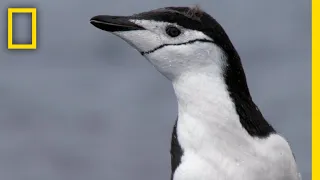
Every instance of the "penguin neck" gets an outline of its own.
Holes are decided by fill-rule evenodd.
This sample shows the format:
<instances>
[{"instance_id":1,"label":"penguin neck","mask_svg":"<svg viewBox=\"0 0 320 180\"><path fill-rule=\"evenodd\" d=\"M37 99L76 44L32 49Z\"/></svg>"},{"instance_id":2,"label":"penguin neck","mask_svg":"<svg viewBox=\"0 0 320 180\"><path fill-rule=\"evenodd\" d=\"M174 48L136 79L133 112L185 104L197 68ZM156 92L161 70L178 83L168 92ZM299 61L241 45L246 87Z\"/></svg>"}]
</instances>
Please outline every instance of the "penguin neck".
<instances>
[{"instance_id":1,"label":"penguin neck","mask_svg":"<svg viewBox=\"0 0 320 180\"><path fill-rule=\"evenodd\" d=\"M173 81L173 86L176 96L178 104L178 110L179 120L186 119L194 119L199 122L196 124L202 124L206 126L211 123L213 129L214 128L222 126L229 127L233 129L237 126L240 131L242 128L234 104L228 92L226 83L224 81L223 73L215 67L211 67L210 69L203 72L191 72L185 73Z\"/></svg>"},{"instance_id":2,"label":"penguin neck","mask_svg":"<svg viewBox=\"0 0 320 180\"><path fill-rule=\"evenodd\" d=\"M243 128L233 102L230 96L222 73L217 69L212 69L211 67L210 71L192 72L186 73L173 81L173 86L176 96L178 104L178 120L173 132L172 145L173 150L177 143L180 147L183 154L190 152L196 152L197 155L205 157L214 160L212 153L215 154L223 153L232 156L239 147L250 147L253 139L244 128ZM179 153L172 153L172 161L175 162Z\"/></svg>"}]
</instances>

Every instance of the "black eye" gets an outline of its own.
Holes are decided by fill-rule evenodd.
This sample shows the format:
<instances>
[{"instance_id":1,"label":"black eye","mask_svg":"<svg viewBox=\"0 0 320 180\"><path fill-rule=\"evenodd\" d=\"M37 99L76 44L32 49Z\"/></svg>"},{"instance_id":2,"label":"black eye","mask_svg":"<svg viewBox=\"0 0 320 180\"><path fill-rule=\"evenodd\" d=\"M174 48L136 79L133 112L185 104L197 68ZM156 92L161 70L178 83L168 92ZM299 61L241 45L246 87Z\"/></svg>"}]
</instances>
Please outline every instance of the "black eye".
<instances>
[{"instance_id":1,"label":"black eye","mask_svg":"<svg viewBox=\"0 0 320 180\"><path fill-rule=\"evenodd\" d=\"M173 26L167 26L166 28L166 32L169 36L174 37L176 37L180 35L181 33L181 32L177 27Z\"/></svg>"}]
</instances>

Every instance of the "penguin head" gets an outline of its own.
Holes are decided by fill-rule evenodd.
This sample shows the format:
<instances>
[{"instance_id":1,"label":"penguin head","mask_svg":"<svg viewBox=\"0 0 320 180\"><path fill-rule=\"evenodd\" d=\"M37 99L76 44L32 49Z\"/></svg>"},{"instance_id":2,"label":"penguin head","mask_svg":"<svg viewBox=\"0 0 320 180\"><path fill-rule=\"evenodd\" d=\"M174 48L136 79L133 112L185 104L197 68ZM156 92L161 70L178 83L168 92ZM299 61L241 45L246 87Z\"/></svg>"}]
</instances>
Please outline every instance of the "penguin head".
<instances>
[{"instance_id":1,"label":"penguin head","mask_svg":"<svg viewBox=\"0 0 320 180\"><path fill-rule=\"evenodd\" d=\"M93 17L90 21L94 26L102 30L110 32L123 39L137 50L151 62L153 66L167 78L172 80L187 72L193 71L197 71L201 72L205 69L212 68L219 69L223 73L222 69L227 65L226 58L227 53L226 50L233 48L231 42L223 29L217 21L208 14L197 7L167 7L128 16L121 16L99 15Z\"/></svg>"}]
</instances>

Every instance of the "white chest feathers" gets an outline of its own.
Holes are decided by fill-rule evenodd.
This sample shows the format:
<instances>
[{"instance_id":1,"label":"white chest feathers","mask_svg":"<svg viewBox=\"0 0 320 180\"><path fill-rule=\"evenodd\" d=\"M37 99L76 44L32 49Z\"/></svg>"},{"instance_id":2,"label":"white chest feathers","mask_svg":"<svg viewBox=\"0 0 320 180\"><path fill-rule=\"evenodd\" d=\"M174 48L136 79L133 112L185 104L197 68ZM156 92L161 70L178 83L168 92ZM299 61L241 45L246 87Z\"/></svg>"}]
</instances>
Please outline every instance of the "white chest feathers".
<instances>
[{"instance_id":1,"label":"white chest feathers","mask_svg":"<svg viewBox=\"0 0 320 180\"><path fill-rule=\"evenodd\" d=\"M179 117L177 127L177 136L184 153L181 159L181 163L176 170L174 174L174 180L300 180L299 175L294 158L289 145L285 139L277 134L273 134L264 139L255 138L251 137L241 125L233 103L232 102L221 77L217 75L213 76L208 74L215 72L211 72L207 74L203 73L198 74L194 72L186 74L173 82L174 89L177 97L179 109Z\"/></svg>"},{"instance_id":2,"label":"white chest feathers","mask_svg":"<svg viewBox=\"0 0 320 180\"><path fill-rule=\"evenodd\" d=\"M272 135L266 139L248 139L245 137L238 137L233 136L231 131L225 133L216 131L216 134L208 132L210 128L191 125L182 122L178 123L177 136L184 153L181 159L181 163L176 170L174 176L174 180L300 180L295 161L289 146L286 140L277 134ZM181 120L196 121L194 118Z\"/></svg>"}]
</instances>

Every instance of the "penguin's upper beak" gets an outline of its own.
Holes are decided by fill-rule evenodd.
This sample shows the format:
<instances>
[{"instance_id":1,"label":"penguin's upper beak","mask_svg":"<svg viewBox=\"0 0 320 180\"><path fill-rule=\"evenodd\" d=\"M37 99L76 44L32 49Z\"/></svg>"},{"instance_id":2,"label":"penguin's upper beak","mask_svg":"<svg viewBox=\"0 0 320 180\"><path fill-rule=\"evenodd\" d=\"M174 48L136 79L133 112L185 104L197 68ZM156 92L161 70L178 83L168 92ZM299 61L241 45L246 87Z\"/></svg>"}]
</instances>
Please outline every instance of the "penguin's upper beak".
<instances>
[{"instance_id":1,"label":"penguin's upper beak","mask_svg":"<svg viewBox=\"0 0 320 180\"><path fill-rule=\"evenodd\" d=\"M130 16L117 16L101 15L97 15L99 16L95 16L90 19L90 23L96 27L102 30L109 31L107 32L121 31L140 30L146 29L130 21Z\"/></svg>"}]
</instances>

